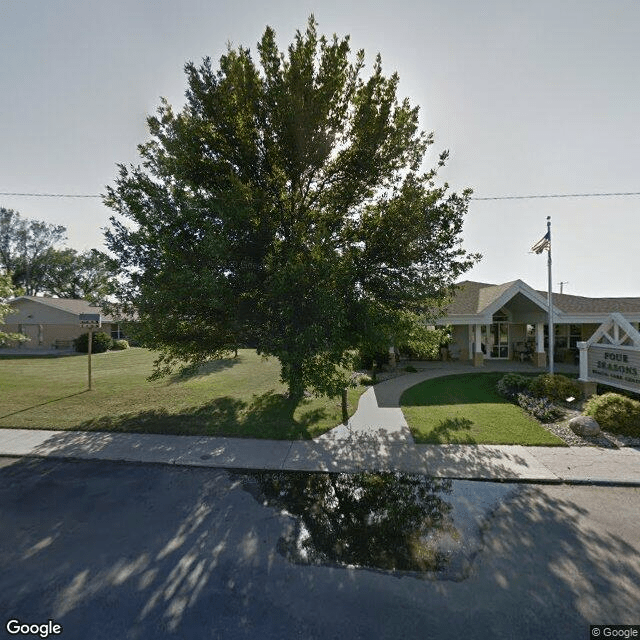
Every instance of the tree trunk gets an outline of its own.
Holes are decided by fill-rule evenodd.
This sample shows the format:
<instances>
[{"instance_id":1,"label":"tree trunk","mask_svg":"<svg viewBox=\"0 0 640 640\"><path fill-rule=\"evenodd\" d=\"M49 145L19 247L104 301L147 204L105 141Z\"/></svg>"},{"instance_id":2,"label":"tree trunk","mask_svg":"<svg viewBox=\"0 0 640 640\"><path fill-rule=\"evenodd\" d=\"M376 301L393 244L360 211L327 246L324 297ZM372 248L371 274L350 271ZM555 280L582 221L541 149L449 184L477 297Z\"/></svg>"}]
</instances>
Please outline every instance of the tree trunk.
<instances>
[{"instance_id":1,"label":"tree trunk","mask_svg":"<svg viewBox=\"0 0 640 640\"><path fill-rule=\"evenodd\" d=\"M301 361L291 363L283 364L283 378L286 382L288 387L288 397L290 412L292 417L295 410L304 396L304 390L303 369Z\"/></svg>"}]
</instances>

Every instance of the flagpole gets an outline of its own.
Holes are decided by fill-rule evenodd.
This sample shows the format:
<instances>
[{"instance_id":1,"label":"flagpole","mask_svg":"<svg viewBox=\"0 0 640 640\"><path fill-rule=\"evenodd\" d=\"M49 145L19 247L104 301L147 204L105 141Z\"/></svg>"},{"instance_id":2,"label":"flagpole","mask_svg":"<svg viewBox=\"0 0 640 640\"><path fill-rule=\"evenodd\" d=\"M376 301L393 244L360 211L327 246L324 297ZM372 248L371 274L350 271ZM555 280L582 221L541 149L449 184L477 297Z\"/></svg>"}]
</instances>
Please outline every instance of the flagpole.
<instances>
[{"instance_id":1,"label":"flagpole","mask_svg":"<svg viewBox=\"0 0 640 640\"><path fill-rule=\"evenodd\" d=\"M548 338L549 360L549 372L552 376L554 373L554 329L553 306L552 275L551 237L551 217L547 215L548 257Z\"/></svg>"}]
</instances>

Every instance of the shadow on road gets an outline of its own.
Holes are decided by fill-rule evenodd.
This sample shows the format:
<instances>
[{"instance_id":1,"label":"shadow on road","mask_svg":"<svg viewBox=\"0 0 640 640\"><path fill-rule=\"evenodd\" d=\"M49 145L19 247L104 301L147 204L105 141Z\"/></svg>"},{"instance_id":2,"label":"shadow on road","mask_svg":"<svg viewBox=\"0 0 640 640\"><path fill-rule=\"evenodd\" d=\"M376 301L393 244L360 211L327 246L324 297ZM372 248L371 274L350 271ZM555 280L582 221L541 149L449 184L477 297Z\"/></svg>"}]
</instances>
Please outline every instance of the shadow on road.
<instances>
[{"instance_id":1,"label":"shadow on road","mask_svg":"<svg viewBox=\"0 0 640 640\"><path fill-rule=\"evenodd\" d=\"M0 600L7 615L30 621L53 619L64 626L64 638L113 637L128 639L179 637L257 638L332 637L423 638L425 628L434 637L584 638L590 625L613 620L620 624L634 624L640 593L639 538L626 528L601 518L598 506L590 504L589 487L528 488L503 504L484 527L484 549L477 555L471 577L461 582L437 582L349 568L310 567L290 563L278 552L279 540L292 534L293 520L286 512L259 504L225 472L182 468L40 461L23 461L0 469L0 565ZM637 524L640 513L640 495L633 489L597 488L608 499L625 505L627 517Z\"/></svg>"}]
</instances>

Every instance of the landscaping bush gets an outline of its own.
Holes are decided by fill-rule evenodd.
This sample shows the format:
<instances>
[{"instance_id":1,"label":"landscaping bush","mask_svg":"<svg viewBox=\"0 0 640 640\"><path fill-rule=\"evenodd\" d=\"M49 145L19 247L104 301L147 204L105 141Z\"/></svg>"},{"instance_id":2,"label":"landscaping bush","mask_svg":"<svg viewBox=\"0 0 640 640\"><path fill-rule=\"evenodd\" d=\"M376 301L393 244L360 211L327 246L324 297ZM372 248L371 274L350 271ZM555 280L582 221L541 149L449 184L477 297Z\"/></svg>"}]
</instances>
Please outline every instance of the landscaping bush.
<instances>
[{"instance_id":1,"label":"landscaping bush","mask_svg":"<svg viewBox=\"0 0 640 640\"><path fill-rule=\"evenodd\" d=\"M388 351L374 352L369 352L361 349L358 353L358 356L356 362L356 368L361 369L372 369L374 361L379 370L385 365L389 363L389 355Z\"/></svg>"},{"instance_id":2,"label":"landscaping bush","mask_svg":"<svg viewBox=\"0 0 640 640\"><path fill-rule=\"evenodd\" d=\"M636 437L640 437L640 402L616 393L607 393L600 396L594 396L587 401L584 413L594 418L602 428L613 433Z\"/></svg>"},{"instance_id":3,"label":"landscaping bush","mask_svg":"<svg viewBox=\"0 0 640 640\"><path fill-rule=\"evenodd\" d=\"M127 340L123 339L118 339L120 340L113 340L112 347L111 345L111 350L123 350L128 349L130 345L129 344Z\"/></svg>"},{"instance_id":4,"label":"landscaping bush","mask_svg":"<svg viewBox=\"0 0 640 640\"><path fill-rule=\"evenodd\" d=\"M569 397L579 398L582 393L581 389L578 383L565 376L557 374L543 374L535 378L531 381L529 389L531 394L537 398L545 398L551 401L564 402Z\"/></svg>"},{"instance_id":5,"label":"landscaping bush","mask_svg":"<svg viewBox=\"0 0 640 640\"><path fill-rule=\"evenodd\" d=\"M548 423L553 422L563 417L564 413L563 411L544 398L538 398L534 397L528 393L517 393L516 398L517 404L534 417L541 422Z\"/></svg>"},{"instance_id":6,"label":"landscaping bush","mask_svg":"<svg viewBox=\"0 0 640 640\"><path fill-rule=\"evenodd\" d=\"M599 383L597 385L597 395L603 395L607 393L615 393L640 402L640 393L636 393L625 389L621 389L610 385L606 385Z\"/></svg>"},{"instance_id":7,"label":"landscaping bush","mask_svg":"<svg viewBox=\"0 0 640 640\"><path fill-rule=\"evenodd\" d=\"M402 356L410 360L417 360L424 361L440 359L440 347L448 345L449 335L447 331L443 329L430 329L425 326L418 326L412 328L406 335L399 337L397 347Z\"/></svg>"},{"instance_id":8,"label":"landscaping bush","mask_svg":"<svg viewBox=\"0 0 640 640\"><path fill-rule=\"evenodd\" d=\"M515 400L518 393L528 392L531 381L531 378L515 373L508 373L501 378L497 383L496 388L499 394L511 400Z\"/></svg>"},{"instance_id":9,"label":"landscaping bush","mask_svg":"<svg viewBox=\"0 0 640 640\"><path fill-rule=\"evenodd\" d=\"M108 351L112 345L112 340L110 336L103 332L93 333L92 340L92 353L102 353ZM84 333L74 340L74 347L77 352L84 353L88 353L88 333Z\"/></svg>"}]
</instances>

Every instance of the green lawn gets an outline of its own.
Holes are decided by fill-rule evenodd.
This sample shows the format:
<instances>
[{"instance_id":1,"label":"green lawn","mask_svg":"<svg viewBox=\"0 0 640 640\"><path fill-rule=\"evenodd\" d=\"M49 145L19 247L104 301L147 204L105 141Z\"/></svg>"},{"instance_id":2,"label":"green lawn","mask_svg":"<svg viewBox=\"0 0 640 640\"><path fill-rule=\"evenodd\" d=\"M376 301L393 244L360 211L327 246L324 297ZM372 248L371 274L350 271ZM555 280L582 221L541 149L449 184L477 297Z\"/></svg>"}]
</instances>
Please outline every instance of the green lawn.
<instances>
[{"instance_id":1,"label":"green lawn","mask_svg":"<svg viewBox=\"0 0 640 640\"><path fill-rule=\"evenodd\" d=\"M131 349L92 355L93 391L87 391L87 355L73 355L62 357L0 357L0 427L135 432L198 435L218 435L286 439L312 438L338 425L342 420L340 399L312 398L303 400L292 418L288 416L286 402L282 395L286 388L279 382L279 362L275 359L264 360L252 350L241 350L237 359L231 358L206 364L193 376L167 378L159 381L149 382L154 354L146 349ZM349 410L352 415L366 386L349 390Z\"/></svg>"},{"instance_id":2,"label":"green lawn","mask_svg":"<svg viewBox=\"0 0 640 640\"><path fill-rule=\"evenodd\" d=\"M519 407L508 402L495 392L495 385L504 373L474 373L473 374L453 375L426 381L405 391L401 398L401 407L417 443L443 444L448 443L471 444L506 444L566 446L564 442L550 433Z\"/></svg>"}]
</instances>

